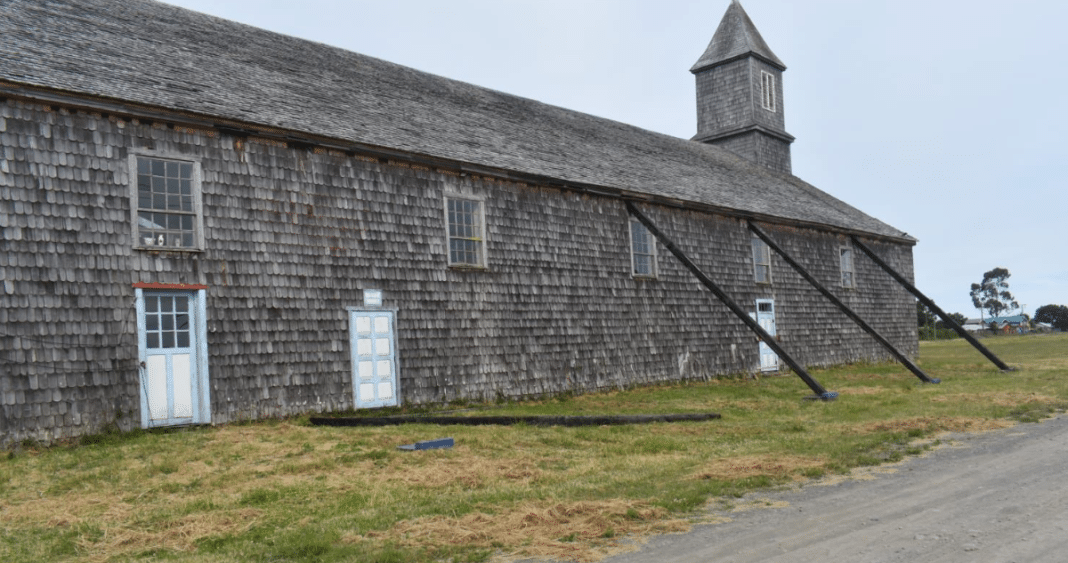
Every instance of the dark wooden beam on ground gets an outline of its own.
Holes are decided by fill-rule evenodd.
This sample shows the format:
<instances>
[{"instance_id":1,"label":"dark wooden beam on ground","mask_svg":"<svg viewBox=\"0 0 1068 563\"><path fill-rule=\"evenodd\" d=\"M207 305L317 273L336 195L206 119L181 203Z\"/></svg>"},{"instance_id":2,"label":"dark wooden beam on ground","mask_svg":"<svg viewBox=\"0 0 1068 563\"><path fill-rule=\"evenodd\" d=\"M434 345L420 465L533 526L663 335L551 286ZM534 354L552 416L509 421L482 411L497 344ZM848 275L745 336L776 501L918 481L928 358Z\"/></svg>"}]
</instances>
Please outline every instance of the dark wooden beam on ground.
<instances>
[{"instance_id":1,"label":"dark wooden beam on ground","mask_svg":"<svg viewBox=\"0 0 1068 563\"><path fill-rule=\"evenodd\" d=\"M472 426L495 425L507 426L521 424L536 426L565 426L570 427L684 422L697 422L721 419L720 413L696 413L690 414L618 415L564 416L509 416L505 415L471 416L401 415L397 416L353 417L310 417L311 424L321 426L386 426L408 424L460 425Z\"/></svg>"}]
</instances>

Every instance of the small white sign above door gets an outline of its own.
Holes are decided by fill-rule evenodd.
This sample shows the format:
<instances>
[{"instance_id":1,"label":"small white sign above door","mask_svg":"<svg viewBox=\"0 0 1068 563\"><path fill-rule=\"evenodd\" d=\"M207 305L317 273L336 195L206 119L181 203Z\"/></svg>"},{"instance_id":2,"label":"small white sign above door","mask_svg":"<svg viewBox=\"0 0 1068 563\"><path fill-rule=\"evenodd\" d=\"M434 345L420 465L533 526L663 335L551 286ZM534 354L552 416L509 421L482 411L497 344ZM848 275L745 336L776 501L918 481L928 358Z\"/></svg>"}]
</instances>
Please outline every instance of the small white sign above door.
<instances>
[{"instance_id":1,"label":"small white sign above door","mask_svg":"<svg viewBox=\"0 0 1068 563\"><path fill-rule=\"evenodd\" d=\"M366 289L363 291L364 297L364 307L381 307L383 302L383 294L381 289Z\"/></svg>"}]
</instances>

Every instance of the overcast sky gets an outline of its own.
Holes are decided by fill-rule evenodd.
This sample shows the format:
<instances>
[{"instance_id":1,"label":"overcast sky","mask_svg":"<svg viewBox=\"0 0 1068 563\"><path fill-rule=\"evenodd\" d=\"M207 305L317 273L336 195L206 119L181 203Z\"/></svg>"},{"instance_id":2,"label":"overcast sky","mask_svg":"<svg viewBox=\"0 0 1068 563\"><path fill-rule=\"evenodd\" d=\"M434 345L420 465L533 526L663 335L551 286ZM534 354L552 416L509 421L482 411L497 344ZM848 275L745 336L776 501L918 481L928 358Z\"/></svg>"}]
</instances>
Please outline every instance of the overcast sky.
<instances>
[{"instance_id":1,"label":"overcast sky","mask_svg":"<svg viewBox=\"0 0 1068 563\"><path fill-rule=\"evenodd\" d=\"M791 149L795 175L921 240L914 252L917 286L947 311L979 317L968 296L969 287L995 266L1011 270L1010 289L1029 314L1045 303L1068 304L1068 252L1064 243L1068 209L1068 116L1064 59L1068 52L1068 1L926 0L746 0L742 4L773 51L789 67L784 76L786 130L797 138ZM443 76L685 138L694 136L696 124L694 78L688 71L709 42L730 0L372 0L167 0L176 5L366 54Z\"/></svg>"}]
</instances>

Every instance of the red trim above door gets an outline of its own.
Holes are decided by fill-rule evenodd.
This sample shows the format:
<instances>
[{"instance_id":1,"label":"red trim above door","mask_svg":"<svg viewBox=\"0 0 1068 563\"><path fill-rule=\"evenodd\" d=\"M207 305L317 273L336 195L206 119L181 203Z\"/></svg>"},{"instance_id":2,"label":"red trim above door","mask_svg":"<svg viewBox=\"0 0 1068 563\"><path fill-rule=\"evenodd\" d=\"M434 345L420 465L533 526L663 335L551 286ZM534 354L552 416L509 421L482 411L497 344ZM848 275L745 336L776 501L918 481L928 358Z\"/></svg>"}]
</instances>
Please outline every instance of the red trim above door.
<instances>
[{"instance_id":1,"label":"red trim above door","mask_svg":"<svg viewBox=\"0 0 1068 563\"><path fill-rule=\"evenodd\" d=\"M135 288L146 289L158 289L165 290L169 289L182 290L206 290L209 286L201 284L171 284L159 283L137 282L131 285Z\"/></svg>"}]
</instances>

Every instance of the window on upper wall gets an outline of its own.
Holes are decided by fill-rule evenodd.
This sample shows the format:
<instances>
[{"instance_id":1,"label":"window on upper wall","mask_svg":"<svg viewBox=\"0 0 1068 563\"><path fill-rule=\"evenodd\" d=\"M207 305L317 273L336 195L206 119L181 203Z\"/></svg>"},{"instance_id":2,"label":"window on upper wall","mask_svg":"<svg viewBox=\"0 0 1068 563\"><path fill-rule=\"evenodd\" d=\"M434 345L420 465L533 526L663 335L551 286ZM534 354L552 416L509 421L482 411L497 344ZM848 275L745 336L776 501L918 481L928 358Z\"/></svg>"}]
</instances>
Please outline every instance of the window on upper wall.
<instances>
[{"instance_id":1,"label":"window on upper wall","mask_svg":"<svg viewBox=\"0 0 1068 563\"><path fill-rule=\"evenodd\" d=\"M131 159L132 181L134 248L178 250L197 250L202 248L202 221L200 197L199 164L194 162L139 155L132 155Z\"/></svg>"},{"instance_id":2,"label":"window on upper wall","mask_svg":"<svg viewBox=\"0 0 1068 563\"><path fill-rule=\"evenodd\" d=\"M849 248L840 248L840 259L841 279L842 287L851 288L855 288L855 273L853 261L853 251Z\"/></svg>"},{"instance_id":3,"label":"window on upper wall","mask_svg":"<svg viewBox=\"0 0 1068 563\"><path fill-rule=\"evenodd\" d=\"M655 278L657 274L656 261L656 252L655 239L645 226L637 220L630 220L630 227L631 258L632 266L632 275L636 277Z\"/></svg>"},{"instance_id":4,"label":"window on upper wall","mask_svg":"<svg viewBox=\"0 0 1068 563\"><path fill-rule=\"evenodd\" d=\"M448 245L448 258L450 266L482 268L486 268L485 236L483 201L453 197L446 197L445 205Z\"/></svg>"},{"instance_id":5,"label":"window on upper wall","mask_svg":"<svg viewBox=\"0 0 1068 563\"><path fill-rule=\"evenodd\" d=\"M761 79L762 85L761 90L762 96L761 96L763 108L772 111L776 111L775 100L775 77L770 73L761 70Z\"/></svg>"},{"instance_id":6,"label":"window on upper wall","mask_svg":"<svg viewBox=\"0 0 1068 563\"><path fill-rule=\"evenodd\" d=\"M757 283L771 284L771 266L770 249L765 242L754 236L751 240L754 265L754 278Z\"/></svg>"}]
</instances>

